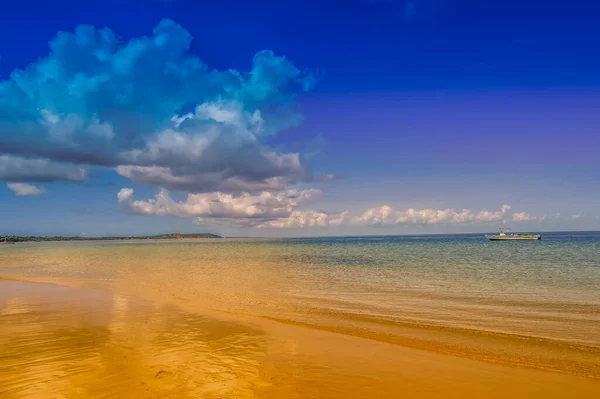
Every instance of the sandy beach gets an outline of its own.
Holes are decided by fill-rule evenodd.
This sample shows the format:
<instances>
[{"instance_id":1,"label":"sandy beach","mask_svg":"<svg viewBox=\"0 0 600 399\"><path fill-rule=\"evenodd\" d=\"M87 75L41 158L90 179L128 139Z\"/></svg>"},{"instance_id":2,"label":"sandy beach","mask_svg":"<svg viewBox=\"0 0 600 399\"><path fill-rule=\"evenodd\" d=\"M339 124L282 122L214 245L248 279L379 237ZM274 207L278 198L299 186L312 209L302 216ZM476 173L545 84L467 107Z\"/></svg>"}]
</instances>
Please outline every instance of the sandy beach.
<instances>
[{"instance_id":1,"label":"sandy beach","mask_svg":"<svg viewBox=\"0 0 600 399\"><path fill-rule=\"evenodd\" d=\"M582 292L560 302L531 295L528 302L490 292L484 300L473 286L469 294L438 289L433 295L423 286L389 286L378 280L378 290L368 285L369 278L356 279L360 273L374 274L373 270L346 270L343 276L323 274L327 271L304 258L304 249L245 240L228 242L217 243L111 244L12 246L0 253L0 398L76 397L311 398L446 398L451 397L594 398L600 395L600 345L598 326L598 304L584 299L589 293ZM319 283L332 295L321 297ZM302 268L288 266L300 258Z\"/></svg>"}]
</instances>

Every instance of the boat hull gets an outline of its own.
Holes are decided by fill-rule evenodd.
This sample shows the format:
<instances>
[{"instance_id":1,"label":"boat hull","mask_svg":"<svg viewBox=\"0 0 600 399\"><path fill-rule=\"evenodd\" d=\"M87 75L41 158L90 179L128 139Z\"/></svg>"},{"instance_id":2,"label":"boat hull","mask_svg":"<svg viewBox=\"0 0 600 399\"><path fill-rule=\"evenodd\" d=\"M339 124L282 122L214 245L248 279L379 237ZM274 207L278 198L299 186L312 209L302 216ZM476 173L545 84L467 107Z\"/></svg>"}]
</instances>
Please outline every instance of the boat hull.
<instances>
[{"instance_id":1,"label":"boat hull","mask_svg":"<svg viewBox=\"0 0 600 399\"><path fill-rule=\"evenodd\" d=\"M491 237L486 237L491 241L526 241L537 240L541 240L541 236L526 236L528 237L523 236L519 237L503 236L489 236Z\"/></svg>"}]
</instances>

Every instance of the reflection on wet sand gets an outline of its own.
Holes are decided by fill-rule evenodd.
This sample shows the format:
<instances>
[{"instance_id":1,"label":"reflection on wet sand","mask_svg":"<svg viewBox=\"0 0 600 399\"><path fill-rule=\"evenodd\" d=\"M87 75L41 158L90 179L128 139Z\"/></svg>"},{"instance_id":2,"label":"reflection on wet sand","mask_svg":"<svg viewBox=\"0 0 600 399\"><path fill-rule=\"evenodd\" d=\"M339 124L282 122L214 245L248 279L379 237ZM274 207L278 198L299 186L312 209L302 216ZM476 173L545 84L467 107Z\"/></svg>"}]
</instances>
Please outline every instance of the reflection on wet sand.
<instances>
[{"instance_id":1,"label":"reflection on wet sand","mask_svg":"<svg viewBox=\"0 0 600 399\"><path fill-rule=\"evenodd\" d=\"M96 397L167 398L395 398L400 397L423 398L481 397L496 398L561 398L565 397L594 398L600 391L600 383L594 379L496 365L399 346L356 337L266 321L259 327L246 323L238 323L183 311L176 307L146 302L124 295L111 295L91 289L70 288L56 285L0 281L0 398L73 398Z\"/></svg>"},{"instance_id":2,"label":"reflection on wet sand","mask_svg":"<svg viewBox=\"0 0 600 399\"><path fill-rule=\"evenodd\" d=\"M11 282L1 282L0 309L0 397L7 397L208 397L247 397L255 390L258 377L258 367L265 337L256 329L182 312L174 308L156 307L121 296L111 297L94 291L73 289L52 285Z\"/></svg>"}]
</instances>

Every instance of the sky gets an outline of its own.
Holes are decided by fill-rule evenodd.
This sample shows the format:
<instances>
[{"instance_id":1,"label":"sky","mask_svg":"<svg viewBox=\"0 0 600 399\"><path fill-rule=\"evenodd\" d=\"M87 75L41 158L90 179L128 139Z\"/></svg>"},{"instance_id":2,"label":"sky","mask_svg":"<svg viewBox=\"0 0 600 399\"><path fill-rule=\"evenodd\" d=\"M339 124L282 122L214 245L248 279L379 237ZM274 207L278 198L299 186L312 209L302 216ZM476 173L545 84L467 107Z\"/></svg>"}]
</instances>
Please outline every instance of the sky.
<instances>
[{"instance_id":1,"label":"sky","mask_svg":"<svg viewBox=\"0 0 600 399\"><path fill-rule=\"evenodd\" d=\"M228 236L297 236L490 232L507 227L515 231L600 230L600 54L598 50L600 3L589 1L346 0L266 1L130 0L30 1L0 2L0 234L101 236L207 232Z\"/></svg>"}]
</instances>

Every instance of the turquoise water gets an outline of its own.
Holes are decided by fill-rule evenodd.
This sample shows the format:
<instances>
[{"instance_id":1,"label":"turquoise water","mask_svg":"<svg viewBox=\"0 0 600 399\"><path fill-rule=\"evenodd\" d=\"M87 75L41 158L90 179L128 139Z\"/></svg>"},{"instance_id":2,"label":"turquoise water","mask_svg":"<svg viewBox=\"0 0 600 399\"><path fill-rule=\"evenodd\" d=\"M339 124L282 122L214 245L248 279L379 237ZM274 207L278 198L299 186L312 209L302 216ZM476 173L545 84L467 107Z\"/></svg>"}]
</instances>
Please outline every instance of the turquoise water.
<instances>
[{"instance_id":1,"label":"turquoise water","mask_svg":"<svg viewBox=\"0 0 600 399\"><path fill-rule=\"evenodd\" d=\"M541 296L562 301L590 301L595 303L600 300L600 232L544 233L541 241L490 242L482 234L398 236L331 237L279 239L230 239L194 242L180 241L126 242L46 243L22 244L0 248L0 261L3 252L8 254L46 248L81 248L84 255L92 247L109 257L108 269L97 270L102 273L118 270L129 265L118 265L118 255L140 252L149 254L159 251L158 257L167 256L186 267L193 267L195 259L199 264L212 260L218 263L229 260L236 266L258 262L301 283L302 290L307 288L303 282L316 280L316 287L323 285L332 293L355 287L371 288L375 291L386 289L410 289L452 293L452 295L499 296L506 297L524 295L531 299ZM146 267L154 267L150 259Z\"/></svg>"},{"instance_id":2,"label":"turquoise water","mask_svg":"<svg viewBox=\"0 0 600 399\"><path fill-rule=\"evenodd\" d=\"M564 233L545 233L541 241L490 242L481 234L458 235L357 237L288 239L260 243L271 248L271 260L286 270L287 280L277 282L277 289L305 314L316 313L366 315L386 320L436 324L556 338L600 345L600 232Z\"/></svg>"},{"instance_id":3,"label":"turquoise water","mask_svg":"<svg viewBox=\"0 0 600 399\"><path fill-rule=\"evenodd\" d=\"M539 296L560 301L588 301L596 303L600 300L600 232L570 232L566 233L544 233L542 241L500 242L487 241L481 234L458 235L355 237L291 239L267 242L282 247L277 256L280 263L303 272L314 273L320 270L325 278L376 284L382 287L410 288L451 292L455 295L498 296L506 297L523 295L531 300Z\"/></svg>"}]
</instances>

